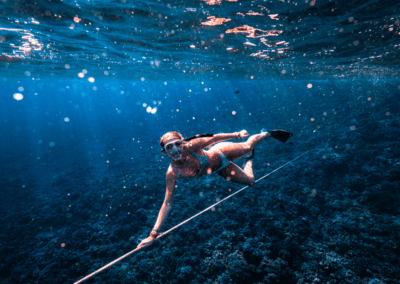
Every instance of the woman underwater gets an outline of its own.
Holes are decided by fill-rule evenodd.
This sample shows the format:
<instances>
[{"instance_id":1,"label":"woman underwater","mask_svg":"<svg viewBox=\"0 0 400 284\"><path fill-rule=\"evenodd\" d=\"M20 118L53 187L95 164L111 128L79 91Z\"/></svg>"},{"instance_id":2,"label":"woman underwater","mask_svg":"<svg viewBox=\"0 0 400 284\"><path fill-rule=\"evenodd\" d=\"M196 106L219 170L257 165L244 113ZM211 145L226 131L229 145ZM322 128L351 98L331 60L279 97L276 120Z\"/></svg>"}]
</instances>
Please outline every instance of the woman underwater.
<instances>
[{"instance_id":1,"label":"woman underwater","mask_svg":"<svg viewBox=\"0 0 400 284\"><path fill-rule=\"evenodd\" d=\"M245 185L254 185L254 178L252 165L252 161L254 154L254 147L264 139L271 136L283 142L284 142L293 134L280 130L276 130L269 132L263 129L260 134L253 135L245 142L237 143L229 142L217 143L229 139L242 139L249 136L246 130L229 134L223 134L209 135L210 137L199 138L195 137L184 139L180 133L176 132L168 132L162 136L160 143L162 153L172 160L166 175L166 194L156 222L148 238L142 240L138 247L146 247L151 245L156 238L172 207L176 181L182 178L199 178L214 172L230 181ZM231 162L245 156L246 162L243 169ZM203 150L210 146L209 150Z\"/></svg>"}]
</instances>

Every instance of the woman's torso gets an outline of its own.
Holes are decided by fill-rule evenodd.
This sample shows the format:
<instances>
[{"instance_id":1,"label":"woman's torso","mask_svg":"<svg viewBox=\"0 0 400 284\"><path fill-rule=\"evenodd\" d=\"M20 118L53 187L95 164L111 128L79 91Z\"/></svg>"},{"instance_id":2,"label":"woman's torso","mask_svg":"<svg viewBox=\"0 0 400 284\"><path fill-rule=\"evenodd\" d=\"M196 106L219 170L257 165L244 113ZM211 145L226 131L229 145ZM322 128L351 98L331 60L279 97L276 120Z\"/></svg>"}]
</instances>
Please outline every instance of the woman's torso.
<instances>
[{"instance_id":1,"label":"woman's torso","mask_svg":"<svg viewBox=\"0 0 400 284\"><path fill-rule=\"evenodd\" d=\"M199 178L207 174L210 174L217 170L221 167L222 163L219 151L212 148L208 150L204 150L202 149L195 151L191 148L193 147L188 147L187 153L185 153L184 160L183 162L177 162L173 161L171 164L173 168L177 171L180 176L186 178ZM203 168L202 166L202 162L204 163Z\"/></svg>"}]
</instances>

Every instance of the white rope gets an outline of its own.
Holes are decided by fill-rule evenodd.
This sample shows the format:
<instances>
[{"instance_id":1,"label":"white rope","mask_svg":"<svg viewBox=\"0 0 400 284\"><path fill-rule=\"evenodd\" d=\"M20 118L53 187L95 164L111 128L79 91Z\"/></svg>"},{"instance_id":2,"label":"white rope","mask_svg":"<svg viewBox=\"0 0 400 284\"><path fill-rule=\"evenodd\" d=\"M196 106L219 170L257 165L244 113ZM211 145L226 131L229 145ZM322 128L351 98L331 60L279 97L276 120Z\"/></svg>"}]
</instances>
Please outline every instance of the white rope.
<instances>
[{"instance_id":1,"label":"white rope","mask_svg":"<svg viewBox=\"0 0 400 284\"><path fill-rule=\"evenodd\" d=\"M216 203L207 208L182 222L166 231L158 235L156 239L158 239L164 236L186 223L207 211L211 209L217 205L221 203L249 187L250 186L246 186L228 196ZM80 283L97 274L111 266L130 255L135 252L141 249L143 247L138 247L115 260L111 262L90 274L76 282L73 284L77 284ZM263 179L294 161L307 153L308 152L306 152L281 166L271 172L267 174L255 181L255 183Z\"/></svg>"}]
</instances>

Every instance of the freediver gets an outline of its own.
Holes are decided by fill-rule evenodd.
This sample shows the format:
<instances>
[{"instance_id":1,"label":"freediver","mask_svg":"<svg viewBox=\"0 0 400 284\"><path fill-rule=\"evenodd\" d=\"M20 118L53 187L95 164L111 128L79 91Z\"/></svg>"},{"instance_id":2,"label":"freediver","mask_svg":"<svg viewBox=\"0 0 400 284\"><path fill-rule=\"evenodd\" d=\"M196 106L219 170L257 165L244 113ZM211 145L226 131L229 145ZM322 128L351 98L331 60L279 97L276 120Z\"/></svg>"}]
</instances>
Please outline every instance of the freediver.
<instances>
[{"instance_id":1,"label":"freediver","mask_svg":"<svg viewBox=\"0 0 400 284\"><path fill-rule=\"evenodd\" d=\"M168 132L161 137L160 144L162 153L172 160L168 168L166 176L166 191L165 198L150 236L140 242L138 247L143 248L151 245L157 237L163 224L172 208L176 181L182 178L188 179L195 178L200 178L208 174L216 173L230 181L249 186L254 185L255 180L253 172L253 167L254 147L267 137L272 137L284 142L293 135L283 130L275 130L268 132L263 128L260 134L253 135L245 142L236 143L230 142L219 142L231 139L242 139L249 136L247 130L228 134L213 134L198 135L184 139L180 133L176 132ZM243 157L245 158L245 163L243 169L231 162ZM204 149L210 147L207 151Z\"/></svg>"}]
</instances>

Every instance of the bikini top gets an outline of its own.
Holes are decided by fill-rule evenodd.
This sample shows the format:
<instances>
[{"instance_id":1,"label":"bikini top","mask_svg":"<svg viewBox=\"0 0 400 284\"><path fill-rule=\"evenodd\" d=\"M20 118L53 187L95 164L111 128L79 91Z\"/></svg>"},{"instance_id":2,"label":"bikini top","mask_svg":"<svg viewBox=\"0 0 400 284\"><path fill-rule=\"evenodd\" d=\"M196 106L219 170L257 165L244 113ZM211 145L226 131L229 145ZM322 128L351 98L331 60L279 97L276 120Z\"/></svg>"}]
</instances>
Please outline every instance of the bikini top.
<instances>
[{"instance_id":1,"label":"bikini top","mask_svg":"<svg viewBox=\"0 0 400 284\"><path fill-rule=\"evenodd\" d=\"M207 164L207 156L205 154L202 156L200 156L195 153L189 149L190 154L191 154L196 158L197 158L200 163L201 167L200 171L195 175L197 176L191 177L187 177L183 176L181 172L176 169L171 163L172 168L183 178L189 179L190 178L194 178L198 177L199 174L203 172Z\"/></svg>"}]
</instances>

